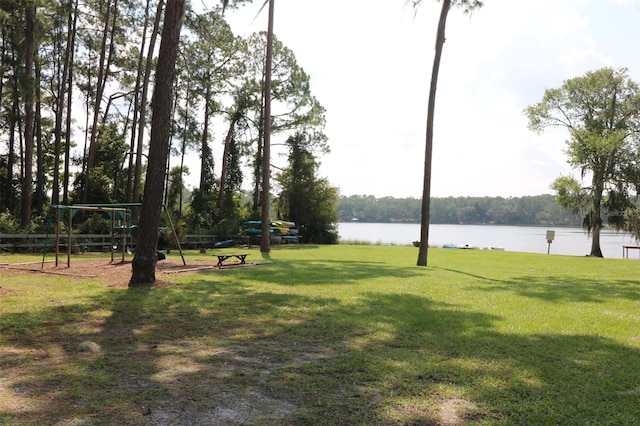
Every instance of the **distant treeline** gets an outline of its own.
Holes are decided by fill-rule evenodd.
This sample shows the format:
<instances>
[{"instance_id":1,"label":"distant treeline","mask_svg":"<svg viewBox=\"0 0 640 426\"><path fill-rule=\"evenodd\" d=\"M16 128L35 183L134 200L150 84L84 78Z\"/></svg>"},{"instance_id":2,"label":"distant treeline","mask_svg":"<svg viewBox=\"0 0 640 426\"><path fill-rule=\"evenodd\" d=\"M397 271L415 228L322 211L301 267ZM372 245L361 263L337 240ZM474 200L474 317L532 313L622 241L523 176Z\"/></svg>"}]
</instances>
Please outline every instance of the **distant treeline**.
<instances>
[{"instance_id":1,"label":"distant treeline","mask_svg":"<svg viewBox=\"0 0 640 426\"><path fill-rule=\"evenodd\" d=\"M553 195L544 195L505 198L501 197L451 197L431 199L430 224L475 224L561 226L580 226L581 222L580 218L571 214L557 205ZM373 196L356 195L339 197L337 212L340 221L345 222L355 219L362 222L389 223L419 223L421 215L421 200L413 198L399 198L389 197L377 198Z\"/></svg>"}]
</instances>

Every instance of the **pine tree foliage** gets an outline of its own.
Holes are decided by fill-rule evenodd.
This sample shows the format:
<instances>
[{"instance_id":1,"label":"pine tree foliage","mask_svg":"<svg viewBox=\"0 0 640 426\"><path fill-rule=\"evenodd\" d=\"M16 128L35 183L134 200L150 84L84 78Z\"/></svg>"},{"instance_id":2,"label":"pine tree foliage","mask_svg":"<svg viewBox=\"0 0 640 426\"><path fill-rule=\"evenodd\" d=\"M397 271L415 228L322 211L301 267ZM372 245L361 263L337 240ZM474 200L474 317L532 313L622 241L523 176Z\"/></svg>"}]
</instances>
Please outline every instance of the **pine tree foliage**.
<instances>
[{"instance_id":1,"label":"pine tree foliage","mask_svg":"<svg viewBox=\"0 0 640 426\"><path fill-rule=\"evenodd\" d=\"M49 203L120 203L138 201L145 190L150 152L151 119L165 94L152 93L157 77L155 69L164 15L171 2L164 0L48 0L41 2L2 0L0 4L0 134L0 209L19 221L23 217L41 224ZM174 100L168 122L172 154L178 158L178 166L167 163L155 180L166 182L161 191L177 216L193 231L226 234L239 233L241 222L251 218L242 184L253 180L246 164L260 158L264 64L265 34L255 34L245 38L234 35L224 17L226 11L249 1L231 0L206 5L200 14L187 9L180 38L175 78L171 93ZM277 41L274 69L273 95L275 108L272 116L274 132L279 135L319 131L324 124L324 110L311 93L310 79L287 47ZM196 188L186 189L184 184L188 169L185 162L189 156L200 156ZM33 130L33 145L25 143L26 130Z\"/></svg>"},{"instance_id":2,"label":"pine tree foliage","mask_svg":"<svg viewBox=\"0 0 640 426\"><path fill-rule=\"evenodd\" d=\"M295 222L300 230L304 242L333 244L337 242L338 235L335 226L337 219L336 209L337 205L338 189L331 186L328 180L317 176L318 163L312 151L314 145L322 144L322 141L313 140L321 135L310 136L302 133L298 133L291 137L286 142L290 149L288 167L278 175L277 179L281 189L280 195L276 201L277 210L279 218Z\"/></svg>"}]
</instances>

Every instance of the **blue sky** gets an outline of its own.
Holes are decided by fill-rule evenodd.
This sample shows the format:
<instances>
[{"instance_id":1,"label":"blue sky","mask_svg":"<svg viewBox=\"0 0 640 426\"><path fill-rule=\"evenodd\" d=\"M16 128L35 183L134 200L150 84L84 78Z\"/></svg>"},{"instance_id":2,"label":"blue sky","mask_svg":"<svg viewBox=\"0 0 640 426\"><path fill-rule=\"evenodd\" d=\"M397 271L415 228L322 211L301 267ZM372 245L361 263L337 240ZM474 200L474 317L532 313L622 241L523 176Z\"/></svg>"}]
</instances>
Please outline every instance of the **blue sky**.
<instances>
[{"instance_id":1,"label":"blue sky","mask_svg":"<svg viewBox=\"0 0 640 426\"><path fill-rule=\"evenodd\" d=\"M632 79L640 83L640 0L485 0L485 6L469 16L454 8L450 11L447 26L447 39L441 65L436 106L432 185L432 196L518 196L550 193L549 185L558 175L571 173L564 154L566 134L558 130L538 135L528 131L523 109L541 99L545 89L559 87L565 80L605 66L626 67ZM440 2L425 0L417 13L402 0L275 0L275 33L282 42L294 51L300 65L310 74L312 91L327 110L326 132L332 152L323 157L320 173L341 190L342 195L369 195L420 198L422 193L427 98ZM262 0L227 14L236 34L245 35L266 29L266 10L254 20ZM192 176L198 175L192 164Z\"/></svg>"}]
</instances>

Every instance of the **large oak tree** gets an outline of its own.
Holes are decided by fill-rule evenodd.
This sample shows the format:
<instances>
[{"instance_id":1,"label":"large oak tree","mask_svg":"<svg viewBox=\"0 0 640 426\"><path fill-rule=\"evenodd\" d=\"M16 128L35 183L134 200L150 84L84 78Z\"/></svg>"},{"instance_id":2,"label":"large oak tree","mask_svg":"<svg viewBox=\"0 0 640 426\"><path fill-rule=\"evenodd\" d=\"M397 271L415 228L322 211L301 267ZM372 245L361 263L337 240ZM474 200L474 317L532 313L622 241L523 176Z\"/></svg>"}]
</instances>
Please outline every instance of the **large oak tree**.
<instances>
[{"instance_id":1,"label":"large oak tree","mask_svg":"<svg viewBox=\"0 0 640 426\"><path fill-rule=\"evenodd\" d=\"M525 109L525 113L529 119L529 126L533 131L540 132L549 127L564 127L570 132L566 150L569 165L580 170L581 178L589 181L585 187L572 176L561 176L551 186L556 192L559 204L577 214L581 214L583 227L592 237L590 256L603 257L600 245L600 233L604 224L603 215L607 217L609 225L616 229L627 230L638 237L638 211L636 207L640 185L640 90L638 84L629 78L625 69L603 68L566 81L560 88L546 90L542 101Z\"/></svg>"}]
</instances>

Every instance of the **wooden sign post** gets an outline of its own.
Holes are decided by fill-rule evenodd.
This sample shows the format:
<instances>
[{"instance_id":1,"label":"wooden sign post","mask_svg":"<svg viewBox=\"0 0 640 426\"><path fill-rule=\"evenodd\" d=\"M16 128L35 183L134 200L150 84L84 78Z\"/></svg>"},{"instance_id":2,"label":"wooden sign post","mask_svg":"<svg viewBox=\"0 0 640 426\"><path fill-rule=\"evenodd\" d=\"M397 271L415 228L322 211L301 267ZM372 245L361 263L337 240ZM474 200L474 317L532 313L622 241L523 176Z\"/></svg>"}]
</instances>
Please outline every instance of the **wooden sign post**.
<instances>
[{"instance_id":1,"label":"wooden sign post","mask_svg":"<svg viewBox=\"0 0 640 426\"><path fill-rule=\"evenodd\" d=\"M546 233L546 237L548 245L548 253L546 254L550 254L550 247L555 237L555 231L551 230L547 230Z\"/></svg>"}]
</instances>

